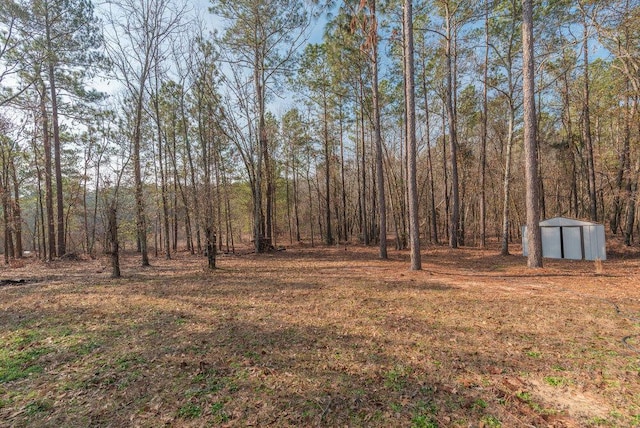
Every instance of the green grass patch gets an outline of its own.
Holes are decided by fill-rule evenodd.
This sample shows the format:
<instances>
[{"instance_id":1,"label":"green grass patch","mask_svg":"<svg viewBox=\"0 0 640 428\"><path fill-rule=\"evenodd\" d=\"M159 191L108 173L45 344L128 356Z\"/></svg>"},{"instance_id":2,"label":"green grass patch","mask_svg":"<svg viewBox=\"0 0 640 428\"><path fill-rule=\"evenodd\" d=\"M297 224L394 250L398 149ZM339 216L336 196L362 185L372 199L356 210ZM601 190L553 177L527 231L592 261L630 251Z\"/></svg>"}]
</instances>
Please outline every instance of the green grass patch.
<instances>
[{"instance_id":1,"label":"green grass patch","mask_svg":"<svg viewBox=\"0 0 640 428\"><path fill-rule=\"evenodd\" d=\"M31 402L25 406L24 410L27 415L32 416L41 413L50 411L53 407L53 405L50 401L42 400L38 400Z\"/></svg>"},{"instance_id":2,"label":"green grass patch","mask_svg":"<svg viewBox=\"0 0 640 428\"><path fill-rule=\"evenodd\" d=\"M432 416L428 415L414 415L411 421L411 428L438 428L439 426L436 420Z\"/></svg>"},{"instance_id":3,"label":"green grass patch","mask_svg":"<svg viewBox=\"0 0 640 428\"><path fill-rule=\"evenodd\" d=\"M202 412L202 408L198 405L193 403L187 403L178 409L177 414L178 417L186 419L194 419L200 417Z\"/></svg>"},{"instance_id":4,"label":"green grass patch","mask_svg":"<svg viewBox=\"0 0 640 428\"><path fill-rule=\"evenodd\" d=\"M213 416L213 422L218 424L228 422L230 417L224 410L224 402L217 402L211 405L210 410Z\"/></svg>"},{"instance_id":5,"label":"green grass patch","mask_svg":"<svg viewBox=\"0 0 640 428\"><path fill-rule=\"evenodd\" d=\"M482 399L476 399L472 405L472 408L479 411L482 411L488 407L488 405L486 401Z\"/></svg>"},{"instance_id":6,"label":"green grass patch","mask_svg":"<svg viewBox=\"0 0 640 428\"><path fill-rule=\"evenodd\" d=\"M551 386L558 387L566 386L570 383L569 380L563 377L555 376L548 376L544 377L544 382Z\"/></svg>"},{"instance_id":7,"label":"green grass patch","mask_svg":"<svg viewBox=\"0 0 640 428\"><path fill-rule=\"evenodd\" d=\"M385 379L384 384L386 388L392 389L396 391L401 391L406 385L407 379L410 372L410 369L401 365L397 365L386 373L385 374Z\"/></svg>"},{"instance_id":8,"label":"green grass patch","mask_svg":"<svg viewBox=\"0 0 640 428\"><path fill-rule=\"evenodd\" d=\"M482 418L482 423L484 424L483 426L490 428L501 428L502 424L499 419L495 418L497 417L491 415L487 415Z\"/></svg>"},{"instance_id":9,"label":"green grass patch","mask_svg":"<svg viewBox=\"0 0 640 428\"><path fill-rule=\"evenodd\" d=\"M40 357L52 351L51 348L32 345L30 339L34 337L30 335L29 339L22 337L18 341L11 342L13 346L9 346L0 350L0 383L4 383L27 377L34 374L43 372L43 367L37 363Z\"/></svg>"},{"instance_id":10,"label":"green grass patch","mask_svg":"<svg viewBox=\"0 0 640 428\"><path fill-rule=\"evenodd\" d=\"M70 347L71 351L80 356L84 356L90 354L95 350L101 347L102 345L100 342L92 340L91 341L78 343Z\"/></svg>"},{"instance_id":11,"label":"green grass patch","mask_svg":"<svg viewBox=\"0 0 640 428\"><path fill-rule=\"evenodd\" d=\"M437 406L432 402L426 403L421 401L416 404L412 417L411 422L413 428L436 428L439 426L436 417L438 410Z\"/></svg>"},{"instance_id":12,"label":"green grass patch","mask_svg":"<svg viewBox=\"0 0 640 428\"><path fill-rule=\"evenodd\" d=\"M219 377L217 371L213 369L208 369L197 374L193 379L193 383L198 385L201 387L193 389L191 395L197 396L216 393L225 388L229 382L229 379L225 377Z\"/></svg>"},{"instance_id":13,"label":"green grass patch","mask_svg":"<svg viewBox=\"0 0 640 428\"><path fill-rule=\"evenodd\" d=\"M529 406L533 410L537 413L543 415L549 415L557 413L552 409L547 409L541 406L541 405L534 401L530 393L526 392L517 392L516 397Z\"/></svg>"}]
</instances>

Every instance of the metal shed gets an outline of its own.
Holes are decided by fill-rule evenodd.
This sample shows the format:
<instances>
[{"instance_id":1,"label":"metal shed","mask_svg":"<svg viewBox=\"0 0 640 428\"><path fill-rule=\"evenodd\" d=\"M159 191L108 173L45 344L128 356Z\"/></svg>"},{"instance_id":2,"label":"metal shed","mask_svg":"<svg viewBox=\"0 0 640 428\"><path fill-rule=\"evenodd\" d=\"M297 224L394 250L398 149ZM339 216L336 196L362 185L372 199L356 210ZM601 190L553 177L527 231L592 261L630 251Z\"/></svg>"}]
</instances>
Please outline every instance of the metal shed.
<instances>
[{"instance_id":1,"label":"metal shed","mask_svg":"<svg viewBox=\"0 0 640 428\"><path fill-rule=\"evenodd\" d=\"M606 248L604 226L600 224L562 217L555 217L539 223L541 230L543 257L549 258L579 260L606 260ZM523 255L527 257L528 251L526 226L522 226L522 237Z\"/></svg>"}]
</instances>

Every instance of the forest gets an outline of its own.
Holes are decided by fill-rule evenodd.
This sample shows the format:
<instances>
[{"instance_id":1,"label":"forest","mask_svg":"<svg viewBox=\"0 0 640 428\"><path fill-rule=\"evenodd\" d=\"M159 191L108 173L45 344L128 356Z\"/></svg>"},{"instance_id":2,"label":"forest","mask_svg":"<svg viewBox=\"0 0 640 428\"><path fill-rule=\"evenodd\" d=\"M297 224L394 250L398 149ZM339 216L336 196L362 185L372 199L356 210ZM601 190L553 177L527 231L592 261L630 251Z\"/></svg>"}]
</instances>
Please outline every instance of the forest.
<instances>
[{"instance_id":1,"label":"forest","mask_svg":"<svg viewBox=\"0 0 640 428\"><path fill-rule=\"evenodd\" d=\"M0 426L187 427L400 427L427 428L640 427L640 223L637 192L640 179L640 2L631 0L0 0L0 254ZM558 216L597 223L607 229L606 261L542 259L539 221Z\"/></svg>"},{"instance_id":2,"label":"forest","mask_svg":"<svg viewBox=\"0 0 640 428\"><path fill-rule=\"evenodd\" d=\"M207 255L213 268L216 252L233 252L237 244L251 245L257 252L301 242L328 245L350 242L378 246L383 259L389 246L408 249L414 229L418 248L431 243L486 248L488 242L498 243L502 254L509 254L511 244L520 242L520 227L526 223L525 124L525 75L521 0L428 0L411 2L410 17L400 2L352 1L320 3L297 0L214 0L204 4L174 0L109 0L94 4L89 0L7 0L0 5L0 123L3 254L5 263L28 252L45 261L71 254L116 254L118 248L138 250L144 266L152 255L170 258L178 249ZM637 192L640 170L638 111L640 57L639 4L633 0L579 1L533 1L533 81L535 189L540 218L566 216L599 222L630 246L638 233Z\"/></svg>"}]
</instances>

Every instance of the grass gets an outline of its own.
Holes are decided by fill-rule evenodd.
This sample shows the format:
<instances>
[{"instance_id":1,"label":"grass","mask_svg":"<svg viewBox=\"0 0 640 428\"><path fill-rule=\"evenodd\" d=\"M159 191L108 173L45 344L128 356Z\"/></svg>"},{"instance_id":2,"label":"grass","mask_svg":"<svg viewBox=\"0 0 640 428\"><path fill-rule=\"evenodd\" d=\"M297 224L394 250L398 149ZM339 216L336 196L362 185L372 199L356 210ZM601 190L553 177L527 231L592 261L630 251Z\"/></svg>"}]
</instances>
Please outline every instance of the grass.
<instances>
[{"instance_id":1,"label":"grass","mask_svg":"<svg viewBox=\"0 0 640 428\"><path fill-rule=\"evenodd\" d=\"M40 336L38 332L33 330L18 329L11 333L3 336L2 339L4 346L0 348L0 384L9 382L28 377L43 371L43 367L39 363L40 357L52 351L51 348L42 345L38 340Z\"/></svg>"},{"instance_id":2,"label":"grass","mask_svg":"<svg viewBox=\"0 0 640 428\"><path fill-rule=\"evenodd\" d=\"M206 272L204 259L178 254L175 260L153 259L151 268L139 268L137 256L125 257L122 266L125 278L113 281L95 267L100 261L55 262L50 265L33 264L19 271L0 269L0 276L48 278L42 283L0 288L0 420L10 426L221 426L368 426L457 427L546 426L553 424L637 426L640 391L638 357L623 346L621 338L640 333L633 321L616 312L607 301L615 301L624 313L637 313L639 260L628 257L606 261L606 275L594 275L592 265L575 262L548 263L543 270L529 271L521 257L499 257L488 251L435 249L425 251L423 272L409 272L406 252L392 252L390 261L377 261L375 249L345 248L295 249L262 256L249 255L220 257L218 271Z\"/></svg>"},{"instance_id":3,"label":"grass","mask_svg":"<svg viewBox=\"0 0 640 428\"><path fill-rule=\"evenodd\" d=\"M548 376L544 377L544 382L551 386L557 387L561 387L570 384L569 380L563 377L555 376Z\"/></svg>"},{"instance_id":4,"label":"grass","mask_svg":"<svg viewBox=\"0 0 640 428\"><path fill-rule=\"evenodd\" d=\"M193 419L201 417L202 410L200 406L192 403L187 403L178 409L177 414L179 418L189 419Z\"/></svg>"}]
</instances>

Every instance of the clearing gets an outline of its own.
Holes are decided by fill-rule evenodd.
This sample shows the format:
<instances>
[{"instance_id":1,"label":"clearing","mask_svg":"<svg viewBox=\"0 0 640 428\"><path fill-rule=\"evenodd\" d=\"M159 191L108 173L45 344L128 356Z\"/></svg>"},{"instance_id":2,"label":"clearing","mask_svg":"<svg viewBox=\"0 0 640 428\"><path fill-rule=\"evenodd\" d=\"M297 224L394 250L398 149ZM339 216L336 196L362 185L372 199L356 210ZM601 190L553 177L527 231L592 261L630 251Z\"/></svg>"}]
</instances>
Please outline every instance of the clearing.
<instances>
[{"instance_id":1,"label":"clearing","mask_svg":"<svg viewBox=\"0 0 640 428\"><path fill-rule=\"evenodd\" d=\"M218 270L208 273L205 258L180 253L172 260L152 259L152 268L140 268L135 253L122 258L123 279L110 279L107 259L25 263L0 269L0 426L204 426L531 427L640 426L640 259L637 248L609 250L610 260L601 264L545 260L545 269L528 270L523 256L498 257L497 250L430 248L423 251L423 272L410 272L407 252L390 251L391 261L376 260L376 248L350 247L293 248L265 255L221 255Z\"/></svg>"}]
</instances>

